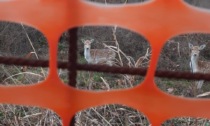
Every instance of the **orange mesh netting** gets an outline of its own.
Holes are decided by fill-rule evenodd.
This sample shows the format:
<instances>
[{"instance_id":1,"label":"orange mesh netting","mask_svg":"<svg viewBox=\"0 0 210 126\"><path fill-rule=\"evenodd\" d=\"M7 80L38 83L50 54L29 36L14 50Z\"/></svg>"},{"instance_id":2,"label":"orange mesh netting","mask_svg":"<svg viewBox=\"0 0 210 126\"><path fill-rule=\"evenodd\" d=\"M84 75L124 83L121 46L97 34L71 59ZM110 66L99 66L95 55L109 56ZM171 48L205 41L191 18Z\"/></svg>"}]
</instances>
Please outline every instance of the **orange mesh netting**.
<instances>
[{"instance_id":1,"label":"orange mesh netting","mask_svg":"<svg viewBox=\"0 0 210 126\"><path fill-rule=\"evenodd\" d=\"M210 104L210 100L205 99L191 99L172 96L162 92L156 86L154 82L154 76L158 59L161 49L166 41L172 37L182 33L197 32L201 32L210 33L209 23L210 17L210 13L201 9L197 9L186 4L181 0L154 0L139 4L128 5L108 6L90 3L83 0L11 0L0 2L0 19L3 21L9 21L23 23L37 28L45 35L49 43L50 58L49 63L50 72L46 80L38 84L34 85L15 87L12 86L8 87L0 86L0 103L7 103L25 105L38 106L51 109L58 113L62 119L65 126L69 125L71 119L76 112L89 107L107 104L123 104L134 108L144 113L148 118L152 125L161 125L162 122L170 118L180 116L203 117L210 118L210 112L207 111ZM57 47L59 39L62 33L68 29L69 29L83 25L115 25L132 30L144 36L150 43L152 50L152 55L150 64L144 81L138 86L128 89L100 92L86 91L77 89L64 84L59 78L57 72ZM76 74L76 68L71 67L76 64L74 62L69 65L70 72L70 76ZM75 83L74 80L69 82Z\"/></svg>"}]
</instances>

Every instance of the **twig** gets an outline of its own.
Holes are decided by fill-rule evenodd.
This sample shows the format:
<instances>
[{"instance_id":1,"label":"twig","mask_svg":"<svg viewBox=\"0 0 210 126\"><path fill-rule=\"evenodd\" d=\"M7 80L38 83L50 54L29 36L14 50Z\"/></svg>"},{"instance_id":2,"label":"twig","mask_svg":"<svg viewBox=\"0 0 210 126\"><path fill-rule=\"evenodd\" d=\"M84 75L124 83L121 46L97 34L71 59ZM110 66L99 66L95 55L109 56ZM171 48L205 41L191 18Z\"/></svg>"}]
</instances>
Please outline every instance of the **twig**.
<instances>
[{"instance_id":1,"label":"twig","mask_svg":"<svg viewBox=\"0 0 210 126\"><path fill-rule=\"evenodd\" d=\"M42 113L35 113L33 114L24 116L23 118L22 116L23 119L32 117L42 115Z\"/></svg>"},{"instance_id":2,"label":"twig","mask_svg":"<svg viewBox=\"0 0 210 126\"><path fill-rule=\"evenodd\" d=\"M210 92L207 92L200 94L195 97L199 97L197 98L202 97L209 96L210 94Z\"/></svg>"},{"instance_id":3,"label":"twig","mask_svg":"<svg viewBox=\"0 0 210 126\"><path fill-rule=\"evenodd\" d=\"M37 53L35 49L29 36L25 29L24 25L21 23L21 25L26 35L27 39L28 39L31 46L35 55L37 59L39 59ZM46 76L44 70L41 68L43 74L46 79Z\"/></svg>"},{"instance_id":4,"label":"twig","mask_svg":"<svg viewBox=\"0 0 210 126\"><path fill-rule=\"evenodd\" d=\"M127 4L128 0L125 0L124 4Z\"/></svg>"},{"instance_id":5,"label":"twig","mask_svg":"<svg viewBox=\"0 0 210 126\"><path fill-rule=\"evenodd\" d=\"M120 61L120 65L123 66L122 58L121 57L120 53L119 44L117 40L116 33L117 26L115 26L112 31L113 31L113 38L115 42L115 44L117 48L117 53Z\"/></svg>"},{"instance_id":6,"label":"twig","mask_svg":"<svg viewBox=\"0 0 210 126\"><path fill-rule=\"evenodd\" d=\"M21 25L26 35L27 39L28 39L31 46L33 50L34 53L35 51L35 55L37 59L39 59L35 49L29 36L25 29L24 25L21 23Z\"/></svg>"},{"instance_id":7,"label":"twig","mask_svg":"<svg viewBox=\"0 0 210 126\"><path fill-rule=\"evenodd\" d=\"M106 86L108 91L110 90L110 87L106 80L102 77L100 77L102 81L103 81Z\"/></svg>"},{"instance_id":8,"label":"twig","mask_svg":"<svg viewBox=\"0 0 210 126\"><path fill-rule=\"evenodd\" d=\"M93 108L90 108L99 116L110 126L112 125L99 113Z\"/></svg>"},{"instance_id":9,"label":"twig","mask_svg":"<svg viewBox=\"0 0 210 126\"><path fill-rule=\"evenodd\" d=\"M41 75L30 72L20 72L22 73L18 73L10 76L5 79L4 79L3 83L4 82L9 79L11 79L15 76L25 74L29 74L41 77L44 77L42 76Z\"/></svg>"},{"instance_id":10,"label":"twig","mask_svg":"<svg viewBox=\"0 0 210 126\"><path fill-rule=\"evenodd\" d=\"M177 42L177 48L179 56L180 58L181 56L180 51L179 42Z\"/></svg>"},{"instance_id":11,"label":"twig","mask_svg":"<svg viewBox=\"0 0 210 126\"><path fill-rule=\"evenodd\" d=\"M11 75L4 67L3 65L2 67L3 71L9 76L11 76ZM14 82L12 83L16 83L15 79L11 78L11 80ZM4 81L3 80L3 82L4 82Z\"/></svg>"}]
</instances>

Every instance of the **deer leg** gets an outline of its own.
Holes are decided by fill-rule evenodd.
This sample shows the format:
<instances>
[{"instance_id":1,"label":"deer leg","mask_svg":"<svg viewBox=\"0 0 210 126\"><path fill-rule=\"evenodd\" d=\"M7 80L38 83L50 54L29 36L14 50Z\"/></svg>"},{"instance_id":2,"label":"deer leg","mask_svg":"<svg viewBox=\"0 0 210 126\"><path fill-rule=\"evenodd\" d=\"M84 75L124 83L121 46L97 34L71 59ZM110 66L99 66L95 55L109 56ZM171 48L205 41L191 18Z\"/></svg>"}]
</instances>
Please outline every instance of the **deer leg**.
<instances>
[{"instance_id":1,"label":"deer leg","mask_svg":"<svg viewBox=\"0 0 210 126\"><path fill-rule=\"evenodd\" d=\"M204 80L199 80L197 83L197 89L201 89L202 86L204 82Z\"/></svg>"},{"instance_id":2,"label":"deer leg","mask_svg":"<svg viewBox=\"0 0 210 126\"><path fill-rule=\"evenodd\" d=\"M92 89L93 77L93 73L92 72L88 72L89 76L88 85L88 89L91 90Z\"/></svg>"}]
</instances>

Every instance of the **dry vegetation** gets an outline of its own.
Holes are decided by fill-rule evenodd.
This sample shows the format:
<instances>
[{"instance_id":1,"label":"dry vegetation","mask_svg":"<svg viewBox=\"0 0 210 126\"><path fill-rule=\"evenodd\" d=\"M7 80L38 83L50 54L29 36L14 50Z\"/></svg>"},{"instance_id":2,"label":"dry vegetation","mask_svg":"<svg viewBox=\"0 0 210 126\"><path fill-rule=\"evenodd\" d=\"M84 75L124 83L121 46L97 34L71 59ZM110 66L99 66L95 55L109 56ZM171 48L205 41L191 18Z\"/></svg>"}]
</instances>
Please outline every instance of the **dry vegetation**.
<instances>
[{"instance_id":1,"label":"dry vegetation","mask_svg":"<svg viewBox=\"0 0 210 126\"><path fill-rule=\"evenodd\" d=\"M115 62L115 66L143 67L147 67L150 60L151 50L148 42L141 36L133 32L117 27L109 27L105 26L97 27L86 26L79 28L78 35L79 38L89 39L94 38L95 42L93 43L92 48L109 48L115 51L117 55ZM7 56L11 56L41 59L48 59L47 43L45 38L41 33L34 29L23 25L5 22L1 22L0 25L0 55ZM210 34L186 34L180 35L169 40L165 46L160 56L157 68L159 70L189 71L189 53L188 42L199 45L204 43L208 46L201 53L201 59L210 61L210 46L209 42L210 38ZM93 107L86 110L81 111L76 114L76 125L80 126L85 125L133 125L137 126L150 125L149 121L142 113L127 106L115 104L110 105L105 105L97 107ZM0 125L18 126L51 125L60 126L62 123L58 115L49 110L43 108L1 104L0 107ZM92 72L85 72L79 71L77 77L77 88L85 90L102 91L117 89L130 88L140 83L145 78L140 76L121 75ZM45 79L48 73L48 69L44 68L36 68L0 65L0 80L1 84L6 86L11 85L30 84L37 83ZM210 87L209 82L206 82L200 91L196 90L195 81L181 80L173 80L160 78L156 78L156 83L161 90L170 94L185 97L195 97L198 95L209 91ZM180 117L166 121L161 125L165 126L169 125L174 126L209 126L210 122L208 119L200 118ZM68 34L64 33L61 38L58 47L59 53L58 51L59 60L67 60L68 48ZM124 4L142 2L146 0L89 0L89 1L107 4ZM84 58L83 53L83 43L78 39L78 63L87 63ZM203 3L195 0L184 0L195 5L207 8L210 7L209 2L204 1ZM66 83L68 82L67 77L68 72L65 70L59 70L58 73L62 80Z\"/></svg>"},{"instance_id":2,"label":"dry vegetation","mask_svg":"<svg viewBox=\"0 0 210 126\"><path fill-rule=\"evenodd\" d=\"M45 48L48 48L47 43L45 38L41 33L34 29L30 27L25 26L21 24L17 24L5 22L0 22L0 56L9 56L29 58L42 59L48 59L48 55L46 55L49 51ZM45 109L37 107L15 105L5 104L0 104L0 125L9 126L23 126L48 125L52 125L61 126L62 123L59 116L49 109ZM12 66L0 64L0 80L1 84L5 86L16 85L26 85L31 84L38 83L44 80L48 73L48 68L34 68L23 66L24 67L16 66L12 65Z\"/></svg>"},{"instance_id":3,"label":"dry vegetation","mask_svg":"<svg viewBox=\"0 0 210 126\"><path fill-rule=\"evenodd\" d=\"M210 43L209 38L210 40L210 35L208 34L195 33L193 34L186 34L180 35L169 40L165 45L160 56L158 64L158 70L162 70L181 71L186 71L190 72L190 68L189 64L190 60L190 50L188 44L189 42L194 44L195 45L199 45L206 44L206 48L200 52L200 60L209 61L210 61L210 55L209 57L210 51L209 53L210 47ZM206 92L208 92L210 88L210 85L207 84L210 82L205 82L201 90L197 90L196 87L195 81L183 80L177 80L155 78L158 85L162 90L167 92L168 89L173 90L173 91L169 93L176 95L187 97L195 97L200 94Z\"/></svg>"},{"instance_id":4,"label":"dry vegetation","mask_svg":"<svg viewBox=\"0 0 210 126\"><path fill-rule=\"evenodd\" d=\"M144 38L133 32L117 27L92 27L83 27L79 29L78 33L78 37L86 39L91 39L91 37L95 39L95 41L92 45L93 48L107 48L111 49L116 52L117 55L115 61L115 66L143 67L147 67L150 60L151 50L149 45ZM77 113L76 118L76 124L79 125L140 125L149 125L149 122L145 116L141 113L129 107L121 105L117 105L113 104L114 105L106 105L98 107L91 108L81 112ZM110 74L106 73L88 72L79 71L77 75L77 88L87 90L99 91L104 90L110 90L117 89L130 88L136 85L144 79L144 78L140 76L122 75ZM81 38L78 42L78 63L87 63L84 58L83 53L83 44ZM66 39L62 38L63 42L59 43L66 46L68 45ZM67 77L66 71L61 78L65 81ZM137 48L142 48L142 50L138 51ZM129 44L124 42L129 41ZM134 54L138 52L139 55ZM60 56L59 58L61 61L62 59ZM135 44L135 49L133 45L133 44ZM144 44L137 44L142 43Z\"/></svg>"},{"instance_id":5,"label":"dry vegetation","mask_svg":"<svg viewBox=\"0 0 210 126\"><path fill-rule=\"evenodd\" d=\"M133 109L126 106L120 105L116 105L112 104L114 105L106 105L98 107L91 108L87 110L79 112L76 116L76 119L77 125L149 125L149 122L145 116L141 113ZM81 89L92 90L111 90L116 89L129 88L134 86L143 80L143 77L127 75L114 75L102 73L79 72L78 75L78 81L77 88ZM117 57L115 63L116 66L142 67L144 67L148 65L151 52L148 43L142 38L143 42L147 47L144 53L146 53L135 59L133 58L135 53L135 51L129 56L125 53L123 51L120 47L125 48L123 47L127 46L127 48L131 48L131 46L120 44L118 38L124 38L124 37L116 35L118 31L126 33L130 34L129 33L129 31L115 27L109 27L110 30L111 28L112 37L113 37L112 41L112 45L104 44L103 42L98 42L106 47L103 48L109 48L113 50L117 53ZM135 35L133 32L130 36Z\"/></svg>"}]
</instances>

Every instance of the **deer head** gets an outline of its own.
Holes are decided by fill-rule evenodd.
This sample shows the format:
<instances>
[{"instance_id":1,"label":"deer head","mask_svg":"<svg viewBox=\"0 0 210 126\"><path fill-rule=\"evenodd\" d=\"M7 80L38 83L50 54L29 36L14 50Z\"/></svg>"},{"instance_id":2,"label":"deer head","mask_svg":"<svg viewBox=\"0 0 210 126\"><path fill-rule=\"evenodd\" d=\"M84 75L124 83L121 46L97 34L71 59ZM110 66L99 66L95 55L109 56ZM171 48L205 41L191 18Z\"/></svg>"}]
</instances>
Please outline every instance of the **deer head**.
<instances>
[{"instance_id":1,"label":"deer head","mask_svg":"<svg viewBox=\"0 0 210 126\"><path fill-rule=\"evenodd\" d=\"M91 44L94 40L95 39L87 40L82 39L82 41L84 44L84 48L88 50L90 50L91 46Z\"/></svg>"},{"instance_id":2,"label":"deer head","mask_svg":"<svg viewBox=\"0 0 210 126\"><path fill-rule=\"evenodd\" d=\"M200 58L199 57L200 50L202 50L207 46L204 44L200 46L194 46L190 43L189 42L189 47L191 50L191 58L196 59Z\"/></svg>"}]
</instances>

